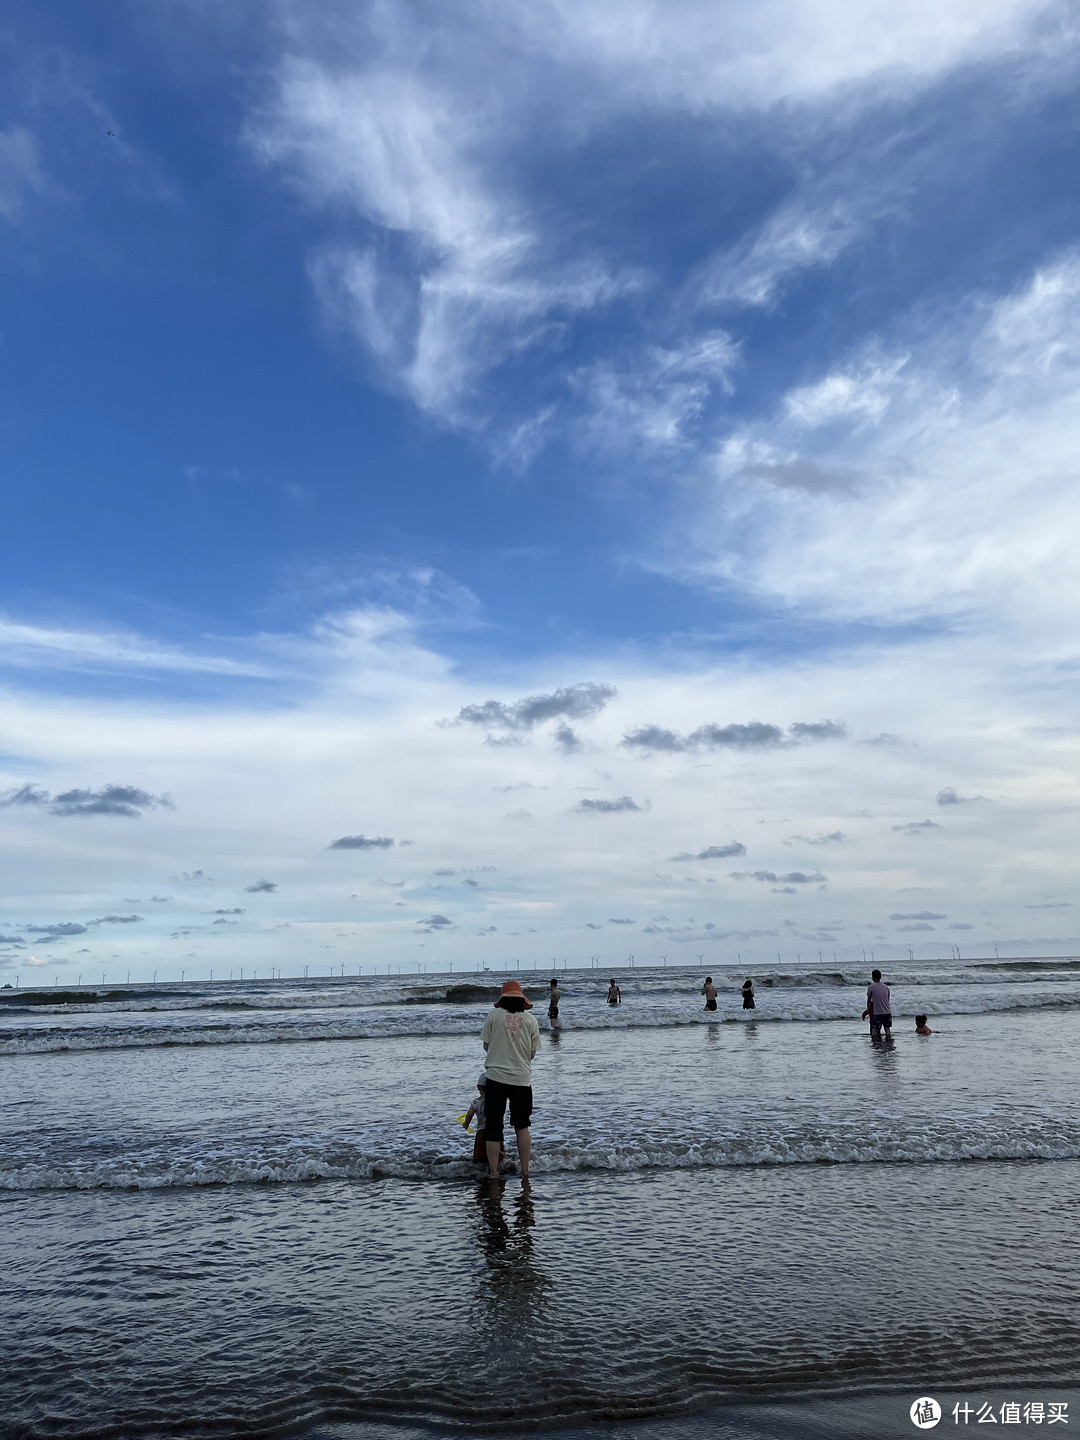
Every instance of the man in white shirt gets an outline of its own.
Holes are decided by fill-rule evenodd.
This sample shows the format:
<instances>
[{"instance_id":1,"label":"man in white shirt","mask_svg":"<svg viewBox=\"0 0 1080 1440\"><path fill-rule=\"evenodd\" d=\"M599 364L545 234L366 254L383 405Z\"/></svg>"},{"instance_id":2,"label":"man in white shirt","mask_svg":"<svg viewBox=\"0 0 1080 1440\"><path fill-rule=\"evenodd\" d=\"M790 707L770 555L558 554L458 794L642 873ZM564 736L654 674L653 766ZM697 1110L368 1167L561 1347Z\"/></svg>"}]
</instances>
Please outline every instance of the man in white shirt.
<instances>
[{"instance_id":1,"label":"man in white shirt","mask_svg":"<svg viewBox=\"0 0 1080 1440\"><path fill-rule=\"evenodd\" d=\"M532 1005L517 981L508 981L503 985L499 999L485 1021L481 1037L486 1052L485 1069L487 1075L485 1137L490 1175L497 1178L505 1108L509 1101L511 1124L515 1131L522 1178L528 1179L531 1154L530 1124L533 1101L531 1081L531 1061L541 1047L539 1024L530 1012Z\"/></svg>"}]
</instances>

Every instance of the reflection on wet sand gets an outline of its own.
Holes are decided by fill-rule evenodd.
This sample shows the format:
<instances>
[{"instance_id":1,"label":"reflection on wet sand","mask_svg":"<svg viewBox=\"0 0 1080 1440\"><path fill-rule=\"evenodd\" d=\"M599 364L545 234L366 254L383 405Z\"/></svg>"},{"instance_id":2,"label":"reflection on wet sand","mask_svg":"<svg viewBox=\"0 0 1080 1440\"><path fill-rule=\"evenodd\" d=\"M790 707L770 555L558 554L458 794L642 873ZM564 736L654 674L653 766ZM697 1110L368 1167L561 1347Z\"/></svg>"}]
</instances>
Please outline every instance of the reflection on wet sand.
<instances>
[{"instance_id":1,"label":"reflection on wet sand","mask_svg":"<svg viewBox=\"0 0 1080 1440\"><path fill-rule=\"evenodd\" d=\"M537 1262L534 1251L535 1207L533 1192L528 1180L519 1184L508 1203L505 1178L483 1180L476 1188L476 1234L485 1267L480 1277L478 1329L488 1332L488 1343L501 1353L516 1352L528 1353L535 1341L537 1324L542 1320L551 1278Z\"/></svg>"}]
</instances>

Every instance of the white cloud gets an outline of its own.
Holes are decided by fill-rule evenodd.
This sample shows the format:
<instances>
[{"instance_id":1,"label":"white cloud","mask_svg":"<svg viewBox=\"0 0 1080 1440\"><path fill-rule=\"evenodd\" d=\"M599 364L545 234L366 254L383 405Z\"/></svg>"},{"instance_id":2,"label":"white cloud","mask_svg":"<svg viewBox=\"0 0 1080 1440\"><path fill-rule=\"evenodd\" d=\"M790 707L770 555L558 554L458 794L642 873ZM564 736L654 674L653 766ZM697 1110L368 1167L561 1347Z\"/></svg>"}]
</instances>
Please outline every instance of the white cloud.
<instances>
[{"instance_id":1,"label":"white cloud","mask_svg":"<svg viewBox=\"0 0 1080 1440\"><path fill-rule=\"evenodd\" d=\"M439 726L439 719L491 694L550 693L597 668L598 657L582 653L470 677L422 641L409 617L380 611L331 617L308 635L278 637L277 648L290 659L273 701L250 702L239 679L228 696L183 705L9 688L0 697L7 755L0 791L32 783L54 793L112 778L175 798L175 811L148 811L135 827L106 819L57 820L39 805L0 810L0 844L7 881L0 926L64 923L122 911L125 895L173 894L116 942L136 972L151 949L155 966L194 949L205 969L225 954L304 964L305 948L330 943L320 929L346 915L360 926L347 958L366 945L399 962L415 953L416 923L432 915L431 872L491 866L482 889L453 887L434 906L449 919L438 955L467 962L475 929L495 923L500 935L535 915L537 957L557 942L569 955L594 914L666 913L681 925L687 890L705 884L701 874L656 875L667 857L736 838L748 848L739 869L785 874L792 869L790 837L844 833L848 842L829 848L828 894L783 895L730 880L722 866L709 883L717 913L696 919L766 934L787 917L807 927L841 912L853 928L843 944L856 959L863 928L898 907L900 890L928 886L935 910L987 910L1018 934L1024 907L1066 887L1080 812L1074 697L1066 686L1044 693L1050 671L1034 657L1000 692L994 662L959 635L780 661L685 653L602 659L620 695L591 719L589 753L555 753L545 732L510 750L483 745L473 727ZM874 748L853 743L710 753L705 769L698 754L631 755L618 744L628 728L652 723L681 733L699 722L789 724L800 715L842 716L853 738L900 730L916 744ZM964 794L993 794L994 806L955 806L914 842L902 827L923 821L944 775ZM583 797L636 796L638 813L584 818L573 810ZM327 848L337 836L410 836L416 846L388 851ZM248 907L236 927L206 928L207 890L218 908ZM528 786L530 817L525 825L506 820L506 789ZM169 876L199 871L213 880L186 890L160 890ZM243 890L264 878L277 887L251 908ZM1029 725L1036 701L1043 731Z\"/></svg>"},{"instance_id":2,"label":"white cloud","mask_svg":"<svg viewBox=\"0 0 1080 1440\"><path fill-rule=\"evenodd\" d=\"M232 657L199 654L190 650L170 648L150 639L129 633L67 628L63 629L27 623L0 616L0 663L22 667L99 668L114 671L154 670L242 676L266 676L273 673L268 667Z\"/></svg>"},{"instance_id":3,"label":"white cloud","mask_svg":"<svg viewBox=\"0 0 1080 1440\"><path fill-rule=\"evenodd\" d=\"M1080 470L1080 354L1075 339L1080 311L1080 255L1067 254L1047 265L1013 293L996 299L979 296L950 312L889 358L876 341L845 365L789 392L771 417L737 429L716 448L713 497L675 537L667 564L678 574L737 583L760 595L819 617L897 622L967 616L969 625L1005 627L1054 650L1080 618L1080 576L1075 496Z\"/></svg>"},{"instance_id":4,"label":"white cloud","mask_svg":"<svg viewBox=\"0 0 1080 1440\"><path fill-rule=\"evenodd\" d=\"M858 373L832 373L811 385L795 388L785 396L784 403L788 418L797 426L810 429L825 425L832 421L849 419L871 421L879 420L889 405L890 395L897 377L910 357L902 356L889 362L876 364L872 362L861 364Z\"/></svg>"},{"instance_id":5,"label":"white cloud","mask_svg":"<svg viewBox=\"0 0 1080 1440\"><path fill-rule=\"evenodd\" d=\"M832 128L858 136L861 113L908 100L958 66L1006 56L1011 64L1060 64L1075 40L1057 0L949 0L867 4L857 0L734 0L720 9L704 0L563 0L543 6L464 0L451 7L284 5L273 88L245 127L251 151L287 175L308 201L331 217L336 239L313 247L309 271L329 322L364 344L379 379L446 424L490 428L499 454L526 460L541 437L544 403L491 424L494 402L481 392L494 370L526 352L551 347L554 368L569 327L661 282L648 257L630 269L594 231L587 213L547 205L536 186L537 165L560 166L617 124L650 114L723 127L732 118L773 131L794 172L794 189L686 280L680 303L691 312L711 304L770 305L787 277L830 263L860 238L909 182L881 152L865 158L856 176L844 159L821 165L819 140ZM583 371L596 393L600 422L623 402L633 409L647 435L676 435L696 403L695 393L675 394L661 365L652 398L644 393L648 366L629 369L603 352ZM676 356L702 343L690 327L665 342Z\"/></svg>"},{"instance_id":6,"label":"white cloud","mask_svg":"<svg viewBox=\"0 0 1080 1440\"><path fill-rule=\"evenodd\" d=\"M768 107L783 101L805 101L868 82L902 92L929 81L955 66L1038 45L1069 20L1067 7L1020 0L947 0L941 4L904 0L889 4L839 0L732 0L721 9L705 0L558 0L546 6L502 7L505 29L513 26L522 46L536 47L561 62L590 68L634 97L685 107Z\"/></svg>"},{"instance_id":7,"label":"white cloud","mask_svg":"<svg viewBox=\"0 0 1080 1440\"><path fill-rule=\"evenodd\" d=\"M714 256L695 279L700 304L767 305L773 301L782 282L801 271L826 266L863 235L871 208L864 193L860 195L858 205L850 198L830 200L817 194L810 185L793 203L785 204L771 214L757 231L735 246Z\"/></svg>"},{"instance_id":8,"label":"white cloud","mask_svg":"<svg viewBox=\"0 0 1080 1440\"><path fill-rule=\"evenodd\" d=\"M355 329L385 373L427 411L453 421L478 378L515 351L538 341L551 318L601 305L621 288L599 263L583 260L555 266L546 257L527 205L490 181L485 165L497 143L499 115L461 92L464 75L423 76L410 70L418 59L407 42L399 55L373 64L357 59L351 73L292 56L283 61L275 107L248 128L250 143L265 161L284 167L311 200L348 206L373 227L370 243L322 249L311 261L314 284L335 322ZM505 94L496 101L497 112L512 101Z\"/></svg>"},{"instance_id":9,"label":"white cloud","mask_svg":"<svg viewBox=\"0 0 1080 1440\"><path fill-rule=\"evenodd\" d=\"M571 385L585 401L585 415L581 423L582 439L610 455L630 446L646 445L664 450L683 445L691 428L706 411L715 393L730 390L730 375L738 360L738 348L726 331L716 330L669 348L650 345L620 366L606 359L571 376Z\"/></svg>"}]
</instances>

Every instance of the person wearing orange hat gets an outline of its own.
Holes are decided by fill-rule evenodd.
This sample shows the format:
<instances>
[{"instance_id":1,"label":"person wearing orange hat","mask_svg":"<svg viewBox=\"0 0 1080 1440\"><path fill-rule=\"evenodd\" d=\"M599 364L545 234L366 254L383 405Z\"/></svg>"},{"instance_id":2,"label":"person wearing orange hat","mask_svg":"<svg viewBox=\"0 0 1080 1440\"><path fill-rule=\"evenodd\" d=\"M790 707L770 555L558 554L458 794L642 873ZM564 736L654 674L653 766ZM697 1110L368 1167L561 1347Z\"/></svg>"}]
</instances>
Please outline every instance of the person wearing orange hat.
<instances>
[{"instance_id":1,"label":"person wearing orange hat","mask_svg":"<svg viewBox=\"0 0 1080 1440\"><path fill-rule=\"evenodd\" d=\"M486 1053L485 1070L487 1076L485 1138L490 1175L497 1178L503 1135L504 1112L509 1102L511 1124L515 1131L522 1178L528 1179L531 1154L530 1122L533 1105L531 1062L541 1047L540 1030L536 1019L530 1012L533 1006L517 981L509 981L502 985L500 996L482 1029L481 1038Z\"/></svg>"}]
</instances>

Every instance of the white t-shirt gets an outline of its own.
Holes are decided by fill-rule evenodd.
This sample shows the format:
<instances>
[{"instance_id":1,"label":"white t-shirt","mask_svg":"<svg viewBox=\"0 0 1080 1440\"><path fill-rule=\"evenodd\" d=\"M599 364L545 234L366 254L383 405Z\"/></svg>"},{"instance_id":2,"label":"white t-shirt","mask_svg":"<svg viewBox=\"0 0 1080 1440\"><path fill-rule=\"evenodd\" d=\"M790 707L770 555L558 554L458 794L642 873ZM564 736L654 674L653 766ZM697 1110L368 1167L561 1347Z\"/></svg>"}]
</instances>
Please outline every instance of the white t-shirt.
<instances>
[{"instance_id":1,"label":"white t-shirt","mask_svg":"<svg viewBox=\"0 0 1080 1440\"><path fill-rule=\"evenodd\" d=\"M871 981L867 990L867 997L872 1006L875 1017L891 1013L891 1003L889 986L882 982Z\"/></svg>"},{"instance_id":2,"label":"white t-shirt","mask_svg":"<svg viewBox=\"0 0 1080 1440\"><path fill-rule=\"evenodd\" d=\"M486 1048L485 1071L489 1078L504 1084L522 1086L531 1086L531 1060L541 1047L540 1032L537 1019L528 1011L513 1014L497 1006L489 1014L482 1029L481 1038Z\"/></svg>"}]
</instances>

